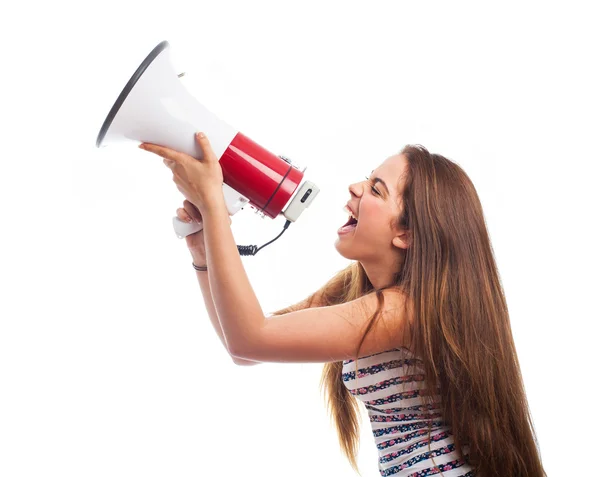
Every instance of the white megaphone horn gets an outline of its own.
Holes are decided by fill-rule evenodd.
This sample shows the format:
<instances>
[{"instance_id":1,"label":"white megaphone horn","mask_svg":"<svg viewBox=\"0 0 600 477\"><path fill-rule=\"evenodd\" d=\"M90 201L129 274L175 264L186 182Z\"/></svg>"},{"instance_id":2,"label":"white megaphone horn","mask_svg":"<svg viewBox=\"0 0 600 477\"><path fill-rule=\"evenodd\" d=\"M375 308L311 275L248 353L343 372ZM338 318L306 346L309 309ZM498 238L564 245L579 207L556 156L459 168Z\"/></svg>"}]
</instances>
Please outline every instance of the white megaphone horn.
<instances>
[{"instance_id":1,"label":"white megaphone horn","mask_svg":"<svg viewBox=\"0 0 600 477\"><path fill-rule=\"evenodd\" d=\"M304 181L301 185L304 173L287 158L273 154L218 118L201 104L186 90L172 64L169 53L169 42L163 41L150 52L131 77L113 105L100 130L95 144L99 148L112 144L127 143L131 141L155 143L187 154L202 160L202 152L194 138L196 131L203 131L211 141L211 145L220 162L224 177L223 192L229 214L233 215L247 204L264 216L275 218L281 213L287 220L284 230L310 205L320 190L314 182ZM202 229L202 224L188 224L174 217L173 224L177 237L182 238ZM258 250L255 246L247 247L239 246L240 253L254 255Z\"/></svg>"}]
</instances>

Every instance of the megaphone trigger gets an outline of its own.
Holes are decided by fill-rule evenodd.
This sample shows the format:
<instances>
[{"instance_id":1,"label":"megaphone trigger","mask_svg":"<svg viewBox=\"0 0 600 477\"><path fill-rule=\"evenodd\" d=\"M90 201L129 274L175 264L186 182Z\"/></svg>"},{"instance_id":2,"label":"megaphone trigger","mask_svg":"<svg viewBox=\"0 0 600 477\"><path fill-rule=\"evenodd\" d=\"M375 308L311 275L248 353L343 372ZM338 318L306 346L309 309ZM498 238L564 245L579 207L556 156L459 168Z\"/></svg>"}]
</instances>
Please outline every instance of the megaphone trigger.
<instances>
[{"instance_id":1,"label":"megaphone trigger","mask_svg":"<svg viewBox=\"0 0 600 477\"><path fill-rule=\"evenodd\" d=\"M187 236L197 232L203 229L203 224L195 222L188 223L181 220L175 216L173 219L173 227L178 238L181 239Z\"/></svg>"}]
</instances>

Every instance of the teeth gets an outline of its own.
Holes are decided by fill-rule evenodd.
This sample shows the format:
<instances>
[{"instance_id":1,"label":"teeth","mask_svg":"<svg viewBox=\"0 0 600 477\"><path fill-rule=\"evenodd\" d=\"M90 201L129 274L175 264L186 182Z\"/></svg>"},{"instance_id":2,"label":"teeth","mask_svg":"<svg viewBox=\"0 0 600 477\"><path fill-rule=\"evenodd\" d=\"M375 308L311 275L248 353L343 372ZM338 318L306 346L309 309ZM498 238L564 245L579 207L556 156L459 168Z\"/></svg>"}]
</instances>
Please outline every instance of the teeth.
<instances>
[{"instance_id":1,"label":"teeth","mask_svg":"<svg viewBox=\"0 0 600 477\"><path fill-rule=\"evenodd\" d=\"M358 220L357 218L352 212L346 204L343 209L343 210L356 220Z\"/></svg>"}]
</instances>

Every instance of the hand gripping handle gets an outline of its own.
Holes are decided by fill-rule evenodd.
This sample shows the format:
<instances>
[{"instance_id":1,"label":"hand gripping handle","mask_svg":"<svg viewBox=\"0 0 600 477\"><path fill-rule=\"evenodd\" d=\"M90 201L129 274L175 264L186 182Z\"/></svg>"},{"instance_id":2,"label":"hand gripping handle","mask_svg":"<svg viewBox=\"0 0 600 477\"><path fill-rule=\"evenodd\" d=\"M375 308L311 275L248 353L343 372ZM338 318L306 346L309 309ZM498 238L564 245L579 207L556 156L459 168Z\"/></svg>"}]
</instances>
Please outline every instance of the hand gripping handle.
<instances>
[{"instance_id":1,"label":"hand gripping handle","mask_svg":"<svg viewBox=\"0 0 600 477\"><path fill-rule=\"evenodd\" d=\"M224 183L223 186L223 192L226 205L230 216L232 216L244 207L249 201L249 199L239 193ZM173 225L176 236L180 239L197 232L203 229L203 224L195 222L188 223L181 220L176 215L173 219Z\"/></svg>"}]
</instances>

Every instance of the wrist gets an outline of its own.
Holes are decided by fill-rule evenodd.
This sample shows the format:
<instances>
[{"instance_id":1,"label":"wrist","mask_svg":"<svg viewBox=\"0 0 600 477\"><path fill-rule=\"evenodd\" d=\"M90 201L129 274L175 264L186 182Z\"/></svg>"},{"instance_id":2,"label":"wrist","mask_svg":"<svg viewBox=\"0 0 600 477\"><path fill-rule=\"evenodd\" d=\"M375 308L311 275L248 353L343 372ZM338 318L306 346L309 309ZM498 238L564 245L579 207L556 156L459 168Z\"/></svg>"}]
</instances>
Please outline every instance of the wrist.
<instances>
[{"instance_id":1,"label":"wrist","mask_svg":"<svg viewBox=\"0 0 600 477\"><path fill-rule=\"evenodd\" d=\"M207 260L206 259L206 255L204 251L192 250L190 250L193 259L193 263L199 266L203 266L206 265Z\"/></svg>"},{"instance_id":2,"label":"wrist","mask_svg":"<svg viewBox=\"0 0 600 477\"><path fill-rule=\"evenodd\" d=\"M207 216L216 214L218 215L224 211L228 214L225 199L221 188L213 192L208 192L203 198L196 206L201 213L203 218Z\"/></svg>"},{"instance_id":3,"label":"wrist","mask_svg":"<svg viewBox=\"0 0 600 477\"><path fill-rule=\"evenodd\" d=\"M207 265L198 265L193 262L192 261L192 265L195 270L199 272L206 272L208 269Z\"/></svg>"}]
</instances>

